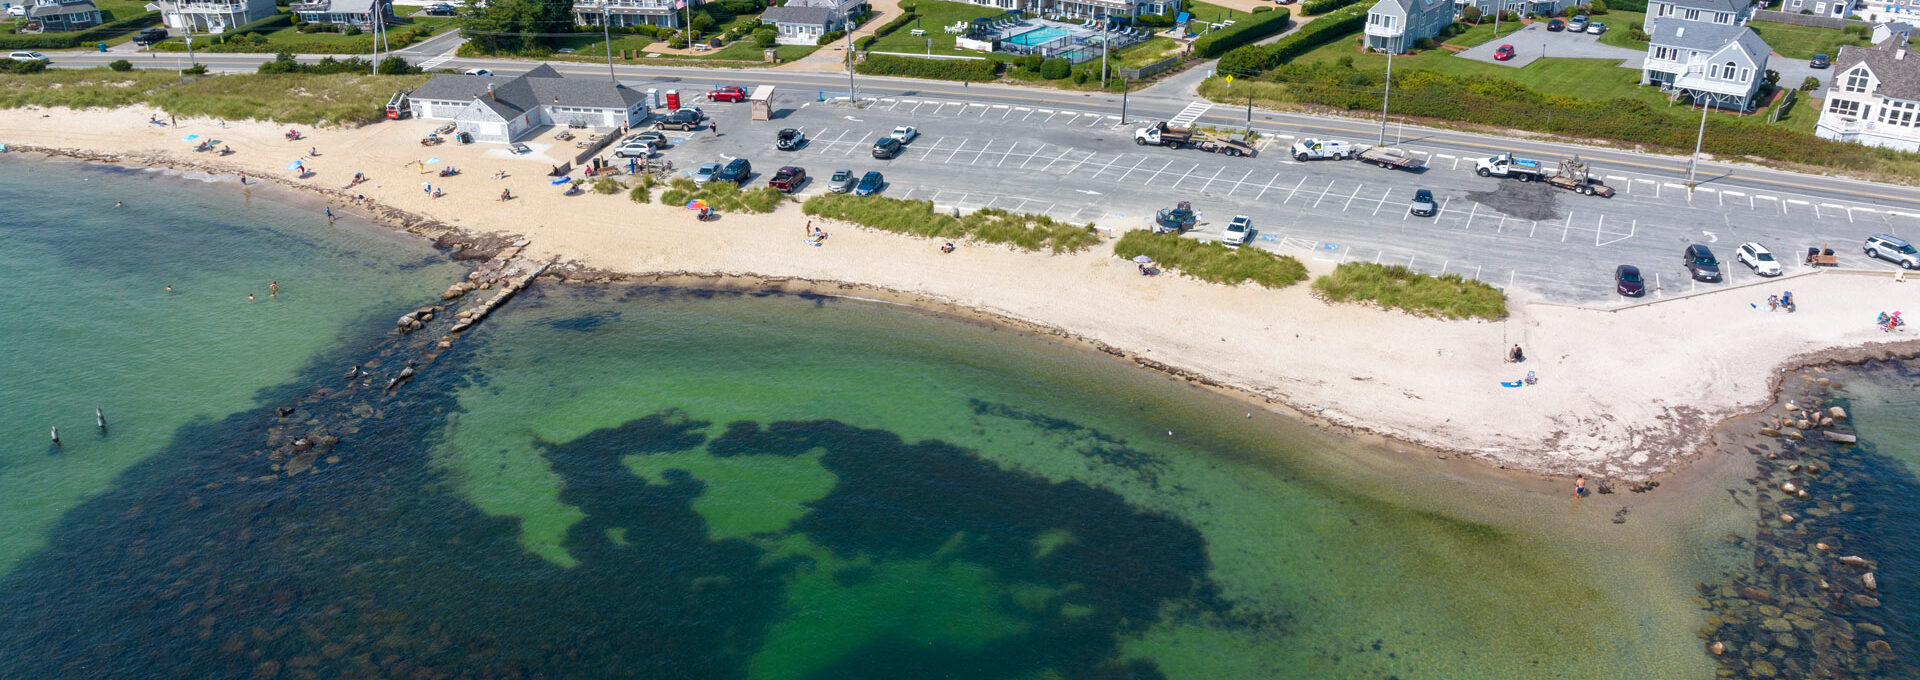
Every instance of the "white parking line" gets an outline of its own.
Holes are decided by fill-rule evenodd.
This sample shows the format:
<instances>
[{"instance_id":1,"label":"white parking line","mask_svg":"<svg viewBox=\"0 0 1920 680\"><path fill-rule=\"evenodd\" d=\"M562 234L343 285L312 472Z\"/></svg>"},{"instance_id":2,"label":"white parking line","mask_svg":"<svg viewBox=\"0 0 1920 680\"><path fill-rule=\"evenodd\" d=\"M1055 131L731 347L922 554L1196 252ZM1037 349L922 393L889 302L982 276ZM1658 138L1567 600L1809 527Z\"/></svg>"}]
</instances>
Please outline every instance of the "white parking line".
<instances>
[{"instance_id":1,"label":"white parking line","mask_svg":"<svg viewBox=\"0 0 1920 680\"><path fill-rule=\"evenodd\" d=\"M1212 183L1216 180L1219 175L1223 173L1225 168L1221 167L1213 176L1209 178L1207 182L1200 191L1204 194L1210 187Z\"/></svg>"},{"instance_id":2,"label":"white parking line","mask_svg":"<svg viewBox=\"0 0 1920 680\"><path fill-rule=\"evenodd\" d=\"M1101 171L1097 171L1093 177L1096 178L1102 173L1111 168L1114 163L1120 160L1122 156L1116 155L1112 161L1109 161L1107 165L1102 167ZM1129 174L1133 169L1137 169L1139 165L1144 163L1147 157L1142 157L1141 160L1136 162L1135 166L1130 167L1127 174ZM1123 176L1116 181L1123 181L1127 175L1123 173Z\"/></svg>"},{"instance_id":3,"label":"white parking line","mask_svg":"<svg viewBox=\"0 0 1920 680\"><path fill-rule=\"evenodd\" d=\"M1470 213L1463 228L1464 229L1470 229L1472 221L1477 214L1477 202L1470 209Z\"/></svg>"},{"instance_id":4,"label":"white parking line","mask_svg":"<svg viewBox=\"0 0 1920 680\"><path fill-rule=\"evenodd\" d=\"M1291 199L1304 183L1306 178L1304 175L1293 189L1289 193L1287 198L1283 200L1283 204L1291 201Z\"/></svg>"},{"instance_id":5,"label":"white parking line","mask_svg":"<svg viewBox=\"0 0 1920 680\"><path fill-rule=\"evenodd\" d=\"M1320 202L1324 200L1324 199L1335 183L1335 180L1330 180L1329 184L1322 192L1311 207L1316 209Z\"/></svg>"},{"instance_id":6,"label":"white parking line","mask_svg":"<svg viewBox=\"0 0 1920 680\"><path fill-rule=\"evenodd\" d=\"M1570 231L1571 224L1574 217L1574 213L1570 210L1563 230L1563 235L1562 242L1565 242Z\"/></svg>"},{"instance_id":7,"label":"white parking line","mask_svg":"<svg viewBox=\"0 0 1920 680\"><path fill-rule=\"evenodd\" d=\"M1173 183L1172 188L1177 188L1179 184L1186 180L1194 171L1200 167L1200 163L1196 163L1184 173L1182 175L1180 179Z\"/></svg>"},{"instance_id":8,"label":"white parking line","mask_svg":"<svg viewBox=\"0 0 1920 680\"><path fill-rule=\"evenodd\" d=\"M963 138L961 142L955 147L954 151L950 153L948 158L943 161L945 163L951 163L953 159L965 146L968 140Z\"/></svg>"},{"instance_id":9,"label":"white parking line","mask_svg":"<svg viewBox=\"0 0 1920 680\"><path fill-rule=\"evenodd\" d=\"M945 137L940 137L926 150L921 157L921 160L925 161L936 151L940 149L941 145L944 141Z\"/></svg>"},{"instance_id":10,"label":"white parking line","mask_svg":"<svg viewBox=\"0 0 1920 680\"><path fill-rule=\"evenodd\" d=\"M1233 189L1230 189L1227 195L1231 196L1240 188L1245 184L1247 179L1251 176L1252 171L1250 168L1243 176L1243 177L1233 183L1234 185Z\"/></svg>"},{"instance_id":11,"label":"white parking line","mask_svg":"<svg viewBox=\"0 0 1920 680\"><path fill-rule=\"evenodd\" d=\"M1132 171L1147 159L1143 157L1141 162L1136 164L1134 168L1130 168L1128 172L1123 174L1117 181L1125 181ZM1167 162L1159 171L1155 171L1155 177L1161 171L1172 164L1173 160L1168 160Z\"/></svg>"},{"instance_id":12,"label":"white parking line","mask_svg":"<svg viewBox=\"0 0 1920 680\"><path fill-rule=\"evenodd\" d=\"M1354 191L1343 205L1343 212L1350 208L1352 202L1357 196L1364 184L1357 185Z\"/></svg>"},{"instance_id":13,"label":"white parking line","mask_svg":"<svg viewBox=\"0 0 1920 680\"><path fill-rule=\"evenodd\" d=\"M972 165L977 163L985 152L993 144L991 139L987 143L983 144L983 148L976 152L976 157L968 164Z\"/></svg>"},{"instance_id":14,"label":"white parking line","mask_svg":"<svg viewBox=\"0 0 1920 680\"><path fill-rule=\"evenodd\" d=\"M1370 216L1376 216L1386 200L1391 193L1391 187L1385 191L1377 204L1375 209Z\"/></svg>"},{"instance_id":15,"label":"white parking line","mask_svg":"<svg viewBox=\"0 0 1920 680\"><path fill-rule=\"evenodd\" d=\"M995 165L999 167L1003 166L1007 159L1013 154L1013 150L1017 148L1018 144L1015 143L1003 154L1000 162Z\"/></svg>"},{"instance_id":16,"label":"white parking line","mask_svg":"<svg viewBox=\"0 0 1920 680\"><path fill-rule=\"evenodd\" d=\"M1450 202L1451 198L1450 196L1443 199L1443 202L1440 208L1436 213L1433 219L1436 223L1445 213Z\"/></svg>"},{"instance_id":17,"label":"white parking line","mask_svg":"<svg viewBox=\"0 0 1920 680\"><path fill-rule=\"evenodd\" d=\"M1027 158L1019 167L1023 169L1037 156L1039 152L1044 150L1048 145L1047 143L1043 143L1040 147L1033 152L1028 154Z\"/></svg>"},{"instance_id":18,"label":"white parking line","mask_svg":"<svg viewBox=\"0 0 1920 680\"><path fill-rule=\"evenodd\" d=\"M1256 196L1254 200L1257 201L1262 197L1267 190L1271 188L1273 182L1277 180L1281 175L1278 173L1271 179L1269 181Z\"/></svg>"}]
</instances>

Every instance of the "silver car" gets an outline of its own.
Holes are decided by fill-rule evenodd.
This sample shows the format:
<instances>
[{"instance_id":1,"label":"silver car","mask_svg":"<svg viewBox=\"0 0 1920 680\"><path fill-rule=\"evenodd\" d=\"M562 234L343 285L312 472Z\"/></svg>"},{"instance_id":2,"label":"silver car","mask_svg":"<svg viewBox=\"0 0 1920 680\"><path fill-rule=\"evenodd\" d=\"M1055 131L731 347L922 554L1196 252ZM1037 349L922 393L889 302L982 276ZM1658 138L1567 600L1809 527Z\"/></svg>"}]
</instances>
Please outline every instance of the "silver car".
<instances>
[{"instance_id":1,"label":"silver car","mask_svg":"<svg viewBox=\"0 0 1920 680\"><path fill-rule=\"evenodd\" d=\"M715 162L702 165L695 172L692 178L696 185L702 185L710 181L725 167L720 163Z\"/></svg>"},{"instance_id":2,"label":"silver car","mask_svg":"<svg viewBox=\"0 0 1920 680\"><path fill-rule=\"evenodd\" d=\"M1863 252L1870 257L1887 260L1899 265L1905 269L1920 269L1920 254L1913 245L1899 238L1884 234L1876 234L1867 238L1863 245Z\"/></svg>"},{"instance_id":3,"label":"silver car","mask_svg":"<svg viewBox=\"0 0 1920 680\"><path fill-rule=\"evenodd\" d=\"M850 193L858 180L852 171L847 169L840 169L833 172L830 177L829 184L829 190L835 193Z\"/></svg>"}]
</instances>

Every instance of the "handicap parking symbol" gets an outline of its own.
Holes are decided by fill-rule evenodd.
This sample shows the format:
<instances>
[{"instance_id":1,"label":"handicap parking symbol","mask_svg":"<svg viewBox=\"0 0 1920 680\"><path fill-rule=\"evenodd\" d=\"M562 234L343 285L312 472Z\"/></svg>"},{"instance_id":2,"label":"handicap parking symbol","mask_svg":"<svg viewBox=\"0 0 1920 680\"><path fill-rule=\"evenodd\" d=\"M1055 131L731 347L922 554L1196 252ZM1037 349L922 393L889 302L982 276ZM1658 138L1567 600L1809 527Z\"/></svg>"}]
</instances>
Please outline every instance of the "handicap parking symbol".
<instances>
[{"instance_id":1,"label":"handicap parking symbol","mask_svg":"<svg viewBox=\"0 0 1920 680\"><path fill-rule=\"evenodd\" d=\"M1322 245L1322 250L1333 251L1337 251L1340 247L1338 244L1329 242Z\"/></svg>"}]
</instances>

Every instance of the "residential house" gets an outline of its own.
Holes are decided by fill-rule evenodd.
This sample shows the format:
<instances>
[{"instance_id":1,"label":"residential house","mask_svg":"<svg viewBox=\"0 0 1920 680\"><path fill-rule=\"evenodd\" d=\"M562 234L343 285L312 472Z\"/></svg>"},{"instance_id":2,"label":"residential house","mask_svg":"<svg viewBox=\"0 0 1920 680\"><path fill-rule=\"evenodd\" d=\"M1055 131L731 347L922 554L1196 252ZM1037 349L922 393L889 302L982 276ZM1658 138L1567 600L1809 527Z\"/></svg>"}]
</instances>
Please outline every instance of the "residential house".
<instances>
[{"instance_id":1,"label":"residential house","mask_svg":"<svg viewBox=\"0 0 1920 680\"><path fill-rule=\"evenodd\" d=\"M105 22L102 13L91 0L39 0L25 9L26 32L35 33L75 31L98 25Z\"/></svg>"},{"instance_id":2,"label":"residential house","mask_svg":"<svg viewBox=\"0 0 1920 680\"><path fill-rule=\"evenodd\" d=\"M1496 6L1501 7L1518 15L1533 14L1544 16L1554 16L1565 10L1582 4L1582 0L1456 0L1455 12L1463 10L1468 6L1474 6L1485 16L1491 16Z\"/></svg>"},{"instance_id":3,"label":"residential house","mask_svg":"<svg viewBox=\"0 0 1920 680\"><path fill-rule=\"evenodd\" d=\"M1770 47L1746 26L1673 18L1669 16L1652 27L1641 85L1658 85L1664 90L1688 95L1699 101L1719 108L1746 111L1756 108L1759 88L1764 82Z\"/></svg>"},{"instance_id":4,"label":"residential house","mask_svg":"<svg viewBox=\"0 0 1920 680\"><path fill-rule=\"evenodd\" d=\"M870 9L868 0L787 0L783 5L789 7L821 7L829 9L838 14L848 16L859 16Z\"/></svg>"},{"instance_id":5,"label":"residential house","mask_svg":"<svg viewBox=\"0 0 1920 680\"><path fill-rule=\"evenodd\" d=\"M544 64L515 77L437 74L410 94L413 116L423 119L454 121L457 132L469 133L475 141L501 143L513 142L535 129L548 125L578 125L615 130L644 122L648 114L643 93L600 78L564 78L551 67Z\"/></svg>"},{"instance_id":6,"label":"residential house","mask_svg":"<svg viewBox=\"0 0 1920 680\"><path fill-rule=\"evenodd\" d=\"M1455 10L1452 0L1378 0L1370 9L1364 31L1366 49L1378 52L1402 54L1415 46L1419 41L1436 37L1451 24Z\"/></svg>"},{"instance_id":7,"label":"residential house","mask_svg":"<svg viewBox=\"0 0 1920 680\"><path fill-rule=\"evenodd\" d=\"M391 0L311 0L290 4L290 10L303 21L318 24L331 24L343 26L354 26L364 30L371 30L375 25L376 11L380 12L382 25L390 25L393 14Z\"/></svg>"},{"instance_id":8,"label":"residential house","mask_svg":"<svg viewBox=\"0 0 1920 680\"><path fill-rule=\"evenodd\" d=\"M1796 14L1805 12L1813 15L1838 18L1846 18L1861 11L1862 3L1858 0L1784 0L1781 7L1781 11Z\"/></svg>"},{"instance_id":9,"label":"residential house","mask_svg":"<svg viewBox=\"0 0 1920 680\"><path fill-rule=\"evenodd\" d=\"M158 7L162 13L164 26L177 31L197 33L217 34L233 28L271 17L278 11L274 0L156 0L152 5Z\"/></svg>"},{"instance_id":10,"label":"residential house","mask_svg":"<svg viewBox=\"0 0 1920 680\"><path fill-rule=\"evenodd\" d=\"M821 35L841 29L844 16L827 7L789 6L769 7L761 14L761 23L776 27L776 43L790 45L816 45Z\"/></svg>"},{"instance_id":11,"label":"residential house","mask_svg":"<svg viewBox=\"0 0 1920 680\"><path fill-rule=\"evenodd\" d=\"M1664 20L1670 19L1702 22L1730 26L1742 26L1751 18L1753 6L1751 0L1649 0L1645 16L1646 30L1650 33Z\"/></svg>"},{"instance_id":12,"label":"residential house","mask_svg":"<svg viewBox=\"0 0 1920 680\"><path fill-rule=\"evenodd\" d=\"M696 0L573 0L572 9L576 25L600 26L603 19L611 26L620 27L648 25L678 28L683 25L691 6L701 4Z\"/></svg>"},{"instance_id":13,"label":"residential house","mask_svg":"<svg viewBox=\"0 0 1920 680\"><path fill-rule=\"evenodd\" d=\"M1920 16L1920 0L1860 0L1852 12L1869 22L1906 21L1911 22Z\"/></svg>"},{"instance_id":14,"label":"residential house","mask_svg":"<svg viewBox=\"0 0 1920 680\"><path fill-rule=\"evenodd\" d=\"M1815 135L1827 139L1910 151L1920 151L1920 58L1904 39L1893 39L1868 47L1842 46L1835 60L1833 81L1826 91L1825 105L1816 124Z\"/></svg>"},{"instance_id":15,"label":"residential house","mask_svg":"<svg viewBox=\"0 0 1920 680\"><path fill-rule=\"evenodd\" d=\"M1902 40L1910 40L1911 26L1903 22L1885 22L1874 25L1872 30L1870 44L1878 45L1891 37L1898 36Z\"/></svg>"}]
</instances>

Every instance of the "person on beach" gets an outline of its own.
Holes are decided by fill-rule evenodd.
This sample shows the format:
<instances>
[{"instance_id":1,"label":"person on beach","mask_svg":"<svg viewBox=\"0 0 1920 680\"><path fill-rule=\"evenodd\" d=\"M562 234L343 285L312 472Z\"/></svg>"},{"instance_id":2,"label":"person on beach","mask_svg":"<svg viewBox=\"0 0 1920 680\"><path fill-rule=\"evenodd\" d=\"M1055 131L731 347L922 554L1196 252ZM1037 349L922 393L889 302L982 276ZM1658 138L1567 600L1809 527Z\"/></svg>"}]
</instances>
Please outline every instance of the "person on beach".
<instances>
[{"instance_id":1,"label":"person on beach","mask_svg":"<svg viewBox=\"0 0 1920 680\"><path fill-rule=\"evenodd\" d=\"M169 293L173 292L173 287L170 285L166 285L165 288L166 292L170 292Z\"/></svg>"},{"instance_id":2,"label":"person on beach","mask_svg":"<svg viewBox=\"0 0 1920 680\"><path fill-rule=\"evenodd\" d=\"M500 198L501 201L507 201L513 199L509 189L503 188Z\"/></svg>"},{"instance_id":3,"label":"person on beach","mask_svg":"<svg viewBox=\"0 0 1920 680\"><path fill-rule=\"evenodd\" d=\"M335 222L335 216L329 205L326 209L326 216L330 223Z\"/></svg>"},{"instance_id":4,"label":"person on beach","mask_svg":"<svg viewBox=\"0 0 1920 680\"><path fill-rule=\"evenodd\" d=\"M320 154L317 149L317 147L310 147L309 155L313 157L318 157Z\"/></svg>"},{"instance_id":5,"label":"person on beach","mask_svg":"<svg viewBox=\"0 0 1920 680\"><path fill-rule=\"evenodd\" d=\"M436 199L444 195L442 190L440 188L436 188L432 191L431 196L432 198Z\"/></svg>"},{"instance_id":6,"label":"person on beach","mask_svg":"<svg viewBox=\"0 0 1920 680\"><path fill-rule=\"evenodd\" d=\"M1577 476L1575 484L1575 498L1584 498L1587 494L1584 476Z\"/></svg>"},{"instance_id":7,"label":"person on beach","mask_svg":"<svg viewBox=\"0 0 1920 680\"><path fill-rule=\"evenodd\" d=\"M1791 291L1784 291L1781 297L1781 304L1790 314L1796 310Z\"/></svg>"},{"instance_id":8,"label":"person on beach","mask_svg":"<svg viewBox=\"0 0 1920 680\"><path fill-rule=\"evenodd\" d=\"M432 185L428 182L423 182L423 195L432 196Z\"/></svg>"},{"instance_id":9,"label":"person on beach","mask_svg":"<svg viewBox=\"0 0 1920 680\"><path fill-rule=\"evenodd\" d=\"M115 204L116 208L125 206L123 202L117 200Z\"/></svg>"},{"instance_id":10,"label":"person on beach","mask_svg":"<svg viewBox=\"0 0 1920 680\"><path fill-rule=\"evenodd\" d=\"M806 235L811 236L814 230L812 220L808 220L805 226L803 231Z\"/></svg>"},{"instance_id":11,"label":"person on beach","mask_svg":"<svg viewBox=\"0 0 1920 680\"><path fill-rule=\"evenodd\" d=\"M239 173L239 181L243 186L247 184L247 173L243 171Z\"/></svg>"},{"instance_id":12,"label":"person on beach","mask_svg":"<svg viewBox=\"0 0 1920 680\"><path fill-rule=\"evenodd\" d=\"M1520 346L1516 344L1511 348L1507 361L1510 363L1519 363L1525 360L1524 354Z\"/></svg>"},{"instance_id":13,"label":"person on beach","mask_svg":"<svg viewBox=\"0 0 1920 680\"><path fill-rule=\"evenodd\" d=\"M169 125L177 128L177 120L174 115L170 115L169 120Z\"/></svg>"},{"instance_id":14,"label":"person on beach","mask_svg":"<svg viewBox=\"0 0 1920 680\"><path fill-rule=\"evenodd\" d=\"M1769 307L1769 311L1773 312L1778 310L1780 303L1779 295L1770 295L1768 299Z\"/></svg>"},{"instance_id":15,"label":"person on beach","mask_svg":"<svg viewBox=\"0 0 1920 680\"><path fill-rule=\"evenodd\" d=\"M416 161L418 168L418 173L423 175L426 171L424 165L424 161Z\"/></svg>"},{"instance_id":16,"label":"person on beach","mask_svg":"<svg viewBox=\"0 0 1920 680\"><path fill-rule=\"evenodd\" d=\"M944 254L951 254L956 248L955 244L951 242L946 242L941 248L941 252Z\"/></svg>"}]
</instances>

